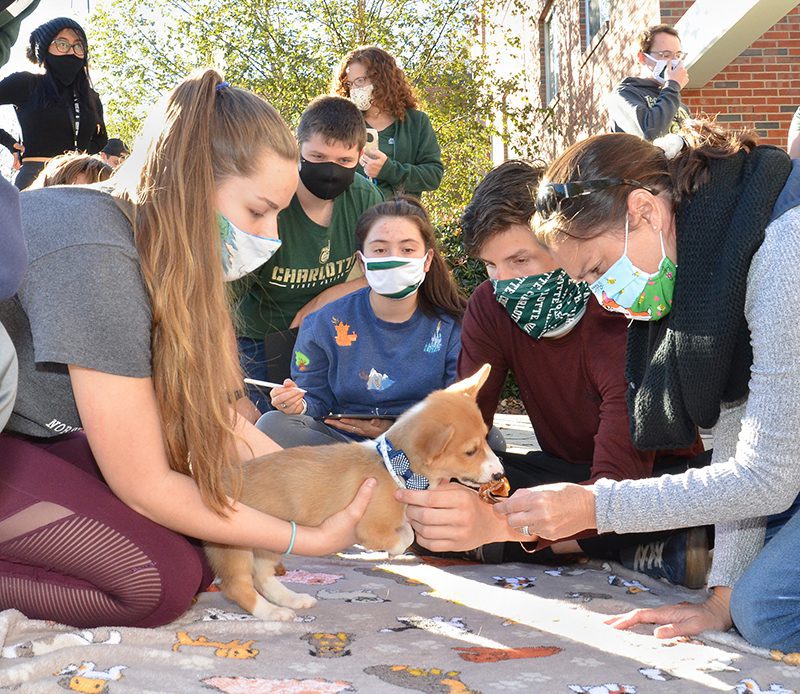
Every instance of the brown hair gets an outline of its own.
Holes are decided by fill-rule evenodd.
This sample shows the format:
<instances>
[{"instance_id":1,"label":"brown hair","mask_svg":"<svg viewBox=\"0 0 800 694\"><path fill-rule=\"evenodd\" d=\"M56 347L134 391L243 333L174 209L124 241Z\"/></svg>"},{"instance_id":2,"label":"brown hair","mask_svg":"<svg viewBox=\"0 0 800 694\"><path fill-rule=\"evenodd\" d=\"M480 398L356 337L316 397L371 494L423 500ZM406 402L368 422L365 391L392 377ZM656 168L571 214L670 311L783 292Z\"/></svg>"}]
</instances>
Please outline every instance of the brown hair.
<instances>
[{"instance_id":1,"label":"brown hair","mask_svg":"<svg viewBox=\"0 0 800 694\"><path fill-rule=\"evenodd\" d=\"M367 236L377 221L383 218L403 218L411 220L419 231L427 251L432 249L432 261L424 282L420 286L418 293L418 306L425 316L433 317L445 313L460 321L464 315L467 301L456 284L438 247L434 228L425 209L417 199L411 196L399 196L393 199L376 204L367 210L360 216L356 225L355 233L358 251L363 252Z\"/></svg>"},{"instance_id":2,"label":"brown hair","mask_svg":"<svg viewBox=\"0 0 800 694\"><path fill-rule=\"evenodd\" d=\"M639 35L639 50L643 53L650 53L655 36L660 33L665 33L680 39L679 33L673 26L666 24L658 24L648 28Z\"/></svg>"},{"instance_id":3,"label":"brown hair","mask_svg":"<svg viewBox=\"0 0 800 694\"><path fill-rule=\"evenodd\" d=\"M664 150L648 141L630 134L617 133L594 136L573 145L546 170L542 183L580 181L610 178L631 179L670 197L674 210L693 196L707 179L709 161L729 157L741 151L749 152L758 143L753 133L726 130L707 120L684 121L681 133L685 143L683 148L671 161L666 158ZM619 225L625 217L630 185L617 185L586 195L562 200L558 211L543 219L536 215L534 227L537 239L549 246L562 235L578 238L590 238L601 234L608 225Z\"/></svg>"},{"instance_id":4,"label":"brown hair","mask_svg":"<svg viewBox=\"0 0 800 694\"><path fill-rule=\"evenodd\" d=\"M535 212L534 198L541 178L546 168L544 162L531 163L521 160L509 160L492 169L478 185L460 220L464 248L470 256L477 256L483 246L490 238L514 225L528 226Z\"/></svg>"},{"instance_id":5,"label":"brown hair","mask_svg":"<svg viewBox=\"0 0 800 694\"><path fill-rule=\"evenodd\" d=\"M107 180L113 173L115 169L98 157L78 152L69 152L52 158L46 165L35 180L28 188L32 189L60 185L75 185L75 180L80 174L87 178L86 183L95 183Z\"/></svg>"},{"instance_id":6,"label":"brown hair","mask_svg":"<svg viewBox=\"0 0 800 694\"><path fill-rule=\"evenodd\" d=\"M350 92L347 86L347 68L354 62L363 64L373 86L373 97L374 103L400 121L404 121L406 109L417 107L417 100L403 71L397 64L394 58L385 50L376 46L362 46L351 51L343 58L337 71L334 75L331 91L345 97L349 97Z\"/></svg>"},{"instance_id":7,"label":"brown hair","mask_svg":"<svg viewBox=\"0 0 800 694\"><path fill-rule=\"evenodd\" d=\"M296 130L296 138L301 145L317 134L321 135L327 144L341 143L349 148L358 147L359 151L363 148L366 142L366 124L360 110L349 100L340 96L322 95L313 99L302 114Z\"/></svg>"},{"instance_id":8,"label":"brown hair","mask_svg":"<svg viewBox=\"0 0 800 694\"><path fill-rule=\"evenodd\" d=\"M206 504L221 515L231 507L223 485L223 477L230 472L236 480L232 394L243 386L221 257L220 236L214 201L218 185L231 176L252 176L265 152L272 152L284 159L297 161L297 145L288 127L272 106L252 93L228 86L218 72L208 69L195 72L171 92L164 113L154 112L145 122L144 137L114 177L118 195L133 204L134 235L143 277L152 305L152 358L153 380L169 464L173 469L193 477Z\"/></svg>"}]
</instances>

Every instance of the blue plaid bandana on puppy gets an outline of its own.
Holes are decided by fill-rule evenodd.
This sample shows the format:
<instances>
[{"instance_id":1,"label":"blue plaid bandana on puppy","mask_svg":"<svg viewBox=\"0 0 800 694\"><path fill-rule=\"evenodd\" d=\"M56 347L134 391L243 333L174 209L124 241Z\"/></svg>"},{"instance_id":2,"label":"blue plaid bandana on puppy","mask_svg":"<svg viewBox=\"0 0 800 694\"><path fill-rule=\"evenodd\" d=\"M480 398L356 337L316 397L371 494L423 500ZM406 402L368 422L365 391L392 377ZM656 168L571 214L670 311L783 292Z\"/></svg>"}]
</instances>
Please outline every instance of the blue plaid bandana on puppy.
<instances>
[{"instance_id":1,"label":"blue plaid bandana on puppy","mask_svg":"<svg viewBox=\"0 0 800 694\"><path fill-rule=\"evenodd\" d=\"M429 486L429 480L425 477L413 472L410 468L410 463L403 450L395 449L384 433L375 440L377 450L381 456L384 464L394 480L399 487L414 490L426 490Z\"/></svg>"}]
</instances>

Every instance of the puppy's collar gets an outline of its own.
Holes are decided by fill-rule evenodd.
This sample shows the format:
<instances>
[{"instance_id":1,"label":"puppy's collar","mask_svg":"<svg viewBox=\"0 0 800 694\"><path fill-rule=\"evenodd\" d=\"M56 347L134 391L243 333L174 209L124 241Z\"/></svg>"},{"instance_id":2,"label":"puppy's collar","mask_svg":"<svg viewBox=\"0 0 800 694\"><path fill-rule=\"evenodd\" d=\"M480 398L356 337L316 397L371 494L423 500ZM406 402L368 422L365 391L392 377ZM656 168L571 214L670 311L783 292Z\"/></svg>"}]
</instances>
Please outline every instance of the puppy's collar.
<instances>
[{"instance_id":1,"label":"puppy's collar","mask_svg":"<svg viewBox=\"0 0 800 694\"><path fill-rule=\"evenodd\" d=\"M413 472L410 468L410 462L402 450L394 448L384 434L375 440L377 450L380 455L385 466L394 480L398 487L416 490L426 490L429 486L429 480L425 477Z\"/></svg>"}]
</instances>

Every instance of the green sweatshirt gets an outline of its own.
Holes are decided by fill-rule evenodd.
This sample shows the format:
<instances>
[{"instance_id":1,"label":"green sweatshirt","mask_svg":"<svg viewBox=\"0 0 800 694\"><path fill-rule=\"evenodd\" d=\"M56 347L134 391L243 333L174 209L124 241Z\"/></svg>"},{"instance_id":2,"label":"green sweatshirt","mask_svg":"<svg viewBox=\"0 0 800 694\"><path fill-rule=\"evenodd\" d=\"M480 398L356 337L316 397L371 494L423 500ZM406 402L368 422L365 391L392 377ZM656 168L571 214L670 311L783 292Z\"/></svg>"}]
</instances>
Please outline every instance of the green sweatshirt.
<instances>
[{"instance_id":1,"label":"green sweatshirt","mask_svg":"<svg viewBox=\"0 0 800 694\"><path fill-rule=\"evenodd\" d=\"M34 11L38 5L40 0L16 0L12 2L5 0L0 0L0 36L0 67L9 60L11 48L17 40L22 20Z\"/></svg>"},{"instance_id":2,"label":"green sweatshirt","mask_svg":"<svg viewBox=\"0 0 800 694\"><path fill-rule=\"evenodd\" d=\"M381 200L380 191L362 176L357 174L353 184L344 192L335 198L331 222L327 227L321 226L307 216L295 194L288 208L278 214L278 230L282 245L270 260L252 273L232 284L236 298L237 332L239 336L260 339L270 333L286 330L300 308L327 288L346 281L355 264L356 243L354 233L357 220L364 211Z\"/></svg>"},{"instance_id":3,"label":"green sweatshirt","mask_svg":"<svg viewBox=\"0 0 800 694\"><path fill-rule=\"evenodd\" d=\"M374 180L385 199L391 199L395 194L404 193L419 197L423 191L435 190L440 186L444 171L441 159L441 151L434 131L427 115L423 112L409 108L403 121L397 120L379 132L379 148L388 158ZM357 172L364 174L363 169L359 166Z\"/></svg>"}]
</instances>

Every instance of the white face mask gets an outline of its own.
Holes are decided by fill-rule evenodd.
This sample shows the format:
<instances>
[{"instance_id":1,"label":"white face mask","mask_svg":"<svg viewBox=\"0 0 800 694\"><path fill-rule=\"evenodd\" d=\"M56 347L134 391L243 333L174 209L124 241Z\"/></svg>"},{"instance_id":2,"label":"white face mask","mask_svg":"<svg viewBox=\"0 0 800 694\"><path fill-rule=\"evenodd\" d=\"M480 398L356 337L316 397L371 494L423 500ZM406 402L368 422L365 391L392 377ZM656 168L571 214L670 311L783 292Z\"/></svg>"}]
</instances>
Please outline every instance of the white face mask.
<instances>
[{"instance_id":1,"label":"white face mask","mask_svg":"<svg viewBox=\"0 0 800 694\"><path fill-rule=\"evenodd\" d=\"M361 112L367 112L372 105L372 97L374 85L370 84L365 86L351 88L349 98Z\"/></svg>"},{"instance_id":2,"label":"white face mask","mask_svg":"<svg viewBox=\"0 0 800 694\"><path fill-rule=\"evenodd\" d=\"M247 233L237 227L224 215L217 213L220 233L222 260L225 277L225 281L234 281L253 271L268 261L275 253L281 245L281 239L257 236Z\"/></svg>"},{"instance_id":3,"label":"white face mask","mask_svg":"<svg viewBox=\"0 0 800 694\"><path fill-rule=\"evenodd\" d=\"M426 275L425 265L428 259L427 253L421 258L384 257L376 258L368 258L359 252L360 257L364 265L366 279L371 289L378 294L395 299L403 299L415 293L424 280Z\"/></svg>"},{"instance_id":4,"label":"white face mask","mask_svg":"<svg viewBox=\"0 0 800 694\"><path fill-rule=\"evenodd\" d=\"M671 61L665 60L660 60L649 54L645 54L646 57L656 62L655 65L652 69L652 76L661 84L666 84L666 70ZM671 69L675 69L679 65L681 61L674 58L671 62Z\"/></svg>"}]
</instances>

